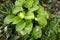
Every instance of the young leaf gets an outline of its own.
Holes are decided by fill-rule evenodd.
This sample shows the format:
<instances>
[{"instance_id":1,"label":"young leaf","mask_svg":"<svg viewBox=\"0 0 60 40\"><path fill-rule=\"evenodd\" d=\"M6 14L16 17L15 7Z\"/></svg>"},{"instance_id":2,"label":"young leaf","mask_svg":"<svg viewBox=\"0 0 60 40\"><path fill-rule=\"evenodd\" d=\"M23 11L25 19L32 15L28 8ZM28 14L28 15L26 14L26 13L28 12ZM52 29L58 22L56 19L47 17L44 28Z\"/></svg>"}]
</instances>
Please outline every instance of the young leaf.
<instances>
[{"instance_id":1,"label":"young leaf","mask_svg":"<svg viewBox=\"0 0 60 40\"><path fill-rule=\"evenodd\" d=\"M26 0L25 5L26 8L31 8L33 4L33 0Z\"/></svg>"},{"instance_id":2,"label":"young leaf","mask_svg":"<svg viewBox=\"0 0 60 40\"><path fill-rule=\"evenodd\" d=\"M41 37L42 33L42 31L40 27L39 26L35 26L33 29L32 34L35 39L37 39Z\"/></svg>"},{"instance_id":3,"label":"young leaf","mask_svg":"<svg viewBox=\"0 0 60 40\"><path fill-rule=\"evenodd\" d=\"M4 24L9 24L14 20L12 19L16 16L12 15L10 15L6 16L6 18L4 20Z\"/></svg>"},{"instance_id":4,"label":"young leaf","mask_svg":"<svg viewBox=\"0 0 60 40\"><path fill-rule=\"evenodd\" d=\"M19 17L23 19L25 15L24 16L25 13L24 12L20 12L18 15Z\"/></svg>"},{"instance_id":5,"label":"young leaf","mask_svg":"<svg viewBox=\"0 0 60 40\"><path fill-rule=\"evenodd\" d=\"M28 12L27 13L25 17L25 19L34 19L34 13L30 11Z\"/></svg>"}]
</instances>

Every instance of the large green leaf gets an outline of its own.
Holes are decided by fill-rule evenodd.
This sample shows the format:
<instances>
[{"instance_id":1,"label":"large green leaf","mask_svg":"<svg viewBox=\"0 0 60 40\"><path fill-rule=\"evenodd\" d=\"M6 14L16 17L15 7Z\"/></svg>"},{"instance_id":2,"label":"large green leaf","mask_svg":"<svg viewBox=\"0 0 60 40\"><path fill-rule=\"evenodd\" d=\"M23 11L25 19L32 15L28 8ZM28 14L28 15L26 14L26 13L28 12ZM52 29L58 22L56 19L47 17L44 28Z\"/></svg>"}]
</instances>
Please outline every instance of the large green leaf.
<instances>
[{"instance_id":1,"label":"large green leaf","mask_svg":"<svg viewBox=\"0 0 60 40\"><path fill-rule=\"evenodd\" d=\"M16 25L16 30L19 34L24 27L25 27L26 23L22 20L21 22Z\"/></svg>"},{"instance_id":2,"label":"large green leaf","mask_svg":"<svg viewBox=\"0 0 60 40\"><path fill-rule=\"evenodd\" d=\"M34 13L30 11L28 12L27 13L25 17L25 19L34 19Z\"/></svg>"},{"instance_id":3,"label":"large green leaf","mask_svg":"<svg viewBox=\"0 0 60 40\"><path fill-rule=\"evenodd\" d=\"M42 31L40 27L39 26L35 26L33 29L32 34L35 39L37 39L41 37L42 33Z\"/></svg>"},{"instance_id":4,"label":"large green leaf","mask_svg":"<svg viewBox=\"0 0 60 40\"><path fill-rule=\"evenodd\" d=\"M4 20L4 24L9 24L14 20L12 19L16 16L12 15L10 15L6 16L6 18Z\"/></svg>"}]
</instances>

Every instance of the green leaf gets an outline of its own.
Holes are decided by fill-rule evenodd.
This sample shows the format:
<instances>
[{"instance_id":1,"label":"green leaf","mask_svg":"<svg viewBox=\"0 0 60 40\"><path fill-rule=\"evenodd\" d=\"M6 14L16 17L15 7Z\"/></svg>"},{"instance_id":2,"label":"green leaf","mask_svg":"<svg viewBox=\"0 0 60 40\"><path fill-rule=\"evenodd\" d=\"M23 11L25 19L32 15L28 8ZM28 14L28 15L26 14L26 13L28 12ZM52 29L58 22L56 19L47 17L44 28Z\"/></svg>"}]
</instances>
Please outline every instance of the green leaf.
<instances>
[{"instance_id":1,"label":"green leaf","mask_svg":"<svg viewBox=\"0 0 60 40\"><path fill-rule=\"evenodd\" d=\"M23 8L18 6L14 8L12 12L14 13L12 14L17 14L19 11L23 11Z\"/></svg>"},{"instance_id":2,"label":"green leaf","mask_svg":"<svg viewBox=\"0 0 60 40\"><path fill-rule=\"evenodd\" d=\"M27 23L26 21L26 26L25 27L20 33L23 35L30 34L31 30L32 30L33 26L32 22L28 21Z\"/></svg>"},{"instance_id":3,"label":"green leaf","mask_svg":"<svg viewBox=\"0 0 60 40\"><path fill-rule=\"evenodd\" d=\"M21 1L23 0L16 0L15 4L16 8L17 6L22 7L25 1L26 0Z\"/></svg>"},{"instance_id":4,"label":"green leaf","mask_svg":"<svg viewBox=\"0 0 60 40\"><path fill-rule=\"evenodd\" d=\"M26 23L22 20L21 22L16 25L16 30L19 34L24 27L25 27Z\"/></svg>"},{"instance_id":5,"label":"green leaf","mask_svg":"<svg viewBox=\"0 0 60 40\"><path fill-rule=\"evenodd\" d=\"M48 11L44 11L44 15L42 16L45 16L46 19L49 19L50 13Z\"/></svg>"},{"instance_id":6,"label":"green leaf","mask_svg":"<svg viewBox=\"0 0 60 40\"><path fill-rule=\"evenodd\" d=\"M19 11L23 11L23 8L22 7L25 1L26 0L21 1L23 0L16 0L13 11L13 14L17 14Z\"/></svg>"},{"instance_id":7,"label":"green leaf","mask_svg":"<svg viewBox=\"0 0 60 40\"><path fill-rule=\"evenodd\" d=\"M60 28L58 28L58 32L60 33Z\"/></svg>"},{"instance_id":8,"label":"green leaf","mask_svg":"<svg viewBox=\"0 0 60 40\"><path fill-rule=\"evenodd\" d=\"M29 40L36 40L34 38L30 38Z\"/></svg>"},{"instance_id":9,"label":"green leaf","mask_svg":"<svg viewBox=\"0 0 60 40\"><path fill-rule=\"evenodd\" d=\"M27 31L26 33L26 30L22 30L21 32L20 30L20 34L23 36L26 35Z\"/></svg>"},{"instance_id":10,"label":"green leaf","mask_svg":"<svg viewBox=\"0 0 60 40\"><path fill-rule=\"evenodd\" d=\"M43 8L40 4L39 7L37 11L37 13L41 15L42 14L44 14L44 6Z\"/></svg>"},{"instance_id":11,"label":"green leaf","mask_svg":"<svg viewBox=\"0 0 60 40\"><path fill-rule=\"evenodd\" d=\"M40 6L42 7L37 10L38 15L36 16L40 17L38 16L43 17L47 19L49 18L50 14L49 12L44 10L42 6Z\"/></svg>"},{"instance_id":12,"label":"green leaf","mask_svg":"<svg viewBox=\"0 0 60 40\"><path fill-rule=\"evenodd\" d=\"M39 0L33 0L34 2L33 1L33 6L34 6L39 4Z\"/></svg>"},{"instance_id":13,"label":"green leaf","mask_svg":"<svg viewBox=\"0 0 60 40\"><path fill-rule=\"evenodd\" d=\"M12 19L16 16L12 15L10 15L6 16L6 18L4 20L4 24L9 24L14 20Z\"/></svg>"},{"instance_id":14,"label":"green leaf","mask_svg":"<svg viewBox=\"0 0 60 40\"><path fill-rule=\"evenodd\" d=\"M25 5L26 8L31 8L33 4L33 0L26 0Z\"/></svg>"},{"instance_id":15,"label":"green leaf","mask_svg":"<svg viewBox=\"0 0 60 40\"><path fill-rule=\"evenodd\" d=\"M26 30L29 35L33 27L33 25L31 21L27 21L25 29Z\"/></svg>"},{"instance_id":16,"label":"green leaf","mask_svg":"<svg viewBox=\"0 0 60 40\"><path fill-rule=\"evenodd\" d=\"M21 19L17 16L13 18L13 23L11 24L16 24L20 22L22 19Z\"/></svg>"},{"instance_id":17,"label":"green leaf","mask_svg":"<svg viewBox=\"0 0 60 40\"><path fill-rule=\"evenodd\" d=\"M44 7L40 5L38 5L39 7L38 11L40 11L44 10Z\"/></svg>"},{"instance_id":18,"label":"green leaf","mask_svg":"<svg viewBox=\"0 0 60 40\"><path fill-rule=\"evenodd\" d=\"M41 37L42 33L42 31L40 27L39 26L35 26L33 29L32 34L35 39L37 39Z\"/></svg>"},{"instance_id":19,"label":"green leaf","mask_svg":"<svg viewBox=\"0 0 60 40\"><path fill-rule=\"evenodd\" d=\"M27 40L28 37L29 39L29 34L26 35L25 34L21 40Z\"/></svg>"},{"instance_id":20,"label":"green leaf","mask_svg":"<svg viewBox=\"0 0 60 40\"><path fill-rule=\"evenodd\" d=\"M42 6L40 6L40 7L37 11L38 15L37 13L35 20L39 22L38 23L41 25L45 25L43 26L47 25L47 19L48 19L50 15L49 12L45 11L44 10Z\"/></svg>"},{"instance_id":21,"label":"green leaf","mask_svg":"<svg viewBox=\"0 0 60 40\"><path fill-rule=\"evenodd\" d=\"M34 6L28 10L32 11L35 11L40 7L38 6Z\"/></svg>"},{"instance_id":22,"label":"green leaf","mask_svg":"<svg viewBox=\"0 0 60 40\"><path fill-rule=\"evenodd\" d=\"M34 13L30 11L28 12L27 13L25 17L25 19L34 19Z\"/></svg>"},{"instance_id":23,"label":"green leaf","mask_svg":"<svg viewBox=\"0 0 60 40\"><path fill-rule=\"evenodd\" d=\"M39 24L43 26L46 26L47 24L47 20L45 18L41 17L39 18L35 18L36 22L37 20Z\"/></svg>"},{"instance_id":24,"label":"green leaf","mask_svg":"<svg viewBox=\"0 0 60 40\"><path fill-rule=\"evenodd\" d=\"M18 15L19 17L23 19L25 16L25 14L24 16L25 12L20 12Z\"/></svg>"},{"instance_id":25,"label":"green leaf","mask_svg":"<svg viewBox=\"0 0 60 40\"><path fill-rule=\"evenodd\" d=\"M21 7L23 5L19 3L22 1L17 1L19 0L16 1L14 6L17 7L17 6Z\"/></svg>"}]
</instances>

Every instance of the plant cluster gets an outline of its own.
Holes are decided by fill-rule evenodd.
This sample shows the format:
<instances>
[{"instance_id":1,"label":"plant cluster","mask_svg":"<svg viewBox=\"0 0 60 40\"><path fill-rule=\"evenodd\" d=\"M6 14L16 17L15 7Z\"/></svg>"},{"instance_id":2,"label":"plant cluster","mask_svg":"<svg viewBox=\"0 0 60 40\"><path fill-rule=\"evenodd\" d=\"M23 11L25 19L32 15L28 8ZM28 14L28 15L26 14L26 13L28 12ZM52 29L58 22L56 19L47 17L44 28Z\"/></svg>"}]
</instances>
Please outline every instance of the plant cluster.
<instances>
[{"instance_id":1,"label":"plant cluster","mask_svg":"<svg viewBox=\"0 0 60 40\"><path fill-rule=\"evenodd\" d=\"M0 5L0 40L60 40L60 11L58 11L60 7L60 5L59 7L60 2L56 0L1 0Z\"/></svg>"}]
</instances>

